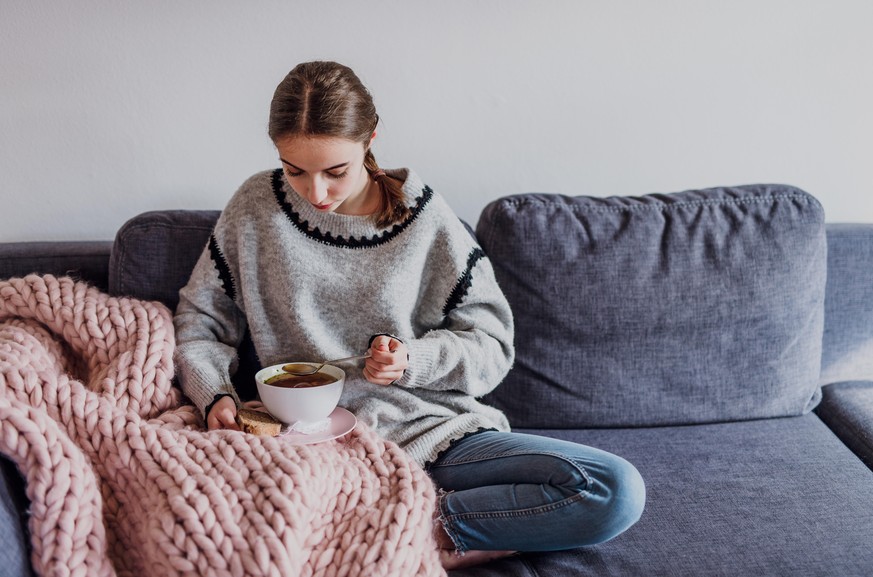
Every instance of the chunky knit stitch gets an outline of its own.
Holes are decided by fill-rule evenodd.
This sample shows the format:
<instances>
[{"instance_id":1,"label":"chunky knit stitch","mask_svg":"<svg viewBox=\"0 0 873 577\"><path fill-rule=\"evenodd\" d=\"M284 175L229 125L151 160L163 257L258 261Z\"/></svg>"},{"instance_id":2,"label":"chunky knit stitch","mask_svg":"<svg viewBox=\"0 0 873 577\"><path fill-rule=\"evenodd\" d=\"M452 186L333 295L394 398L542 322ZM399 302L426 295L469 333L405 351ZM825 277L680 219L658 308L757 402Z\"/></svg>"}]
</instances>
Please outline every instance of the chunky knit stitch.
<instances>
[{"instance_id":1,"label":"chunky knit stitch","mask_svg":"<svg viewBox=\"0 0 873 577\"><path fill-rule=\"evenodd\" d=\"M398 446L382 440L363 424L343 440L302 447L232 431L205 432L199 411L186 403L172 384L174 336L170 312L161 304L108 296L73 279L33 276L0 282L0 451L17 465L26 478L34 566L38 574L82 576L253 575L372 575L376 576L443 575L431 533L434 493L426 474Z\"/></svg>"},{"instance_id":2,"label":"chunky knit stitch","mask_svg":"<svg viewBox=\"0 0 873 577\"><path fill-rule=\"evenodd\" d=\"M226 206L181 296L175 319L178 344L176 359L183 390L202 411L220 394L237 395L229 379L235 370L237 348L247 327L263 366L287 362L341 358L365 352L372 334L392 334L407 343L410 364L403 377L390 386L374 385L364 378L361 365L346 364L347 382L340 403L382 436L404 447L420 465L433 460L451 441L480 428L509 430L504 414L476 400L497 386L514 360L513 323L510 308L495 280L491 263L443 198L407 169L386 171L387 177L401 180L409 217L381 229L369 217L320 212L288 186L280 170L260 172L246 181Z\"/></svg>"}]
</instances>

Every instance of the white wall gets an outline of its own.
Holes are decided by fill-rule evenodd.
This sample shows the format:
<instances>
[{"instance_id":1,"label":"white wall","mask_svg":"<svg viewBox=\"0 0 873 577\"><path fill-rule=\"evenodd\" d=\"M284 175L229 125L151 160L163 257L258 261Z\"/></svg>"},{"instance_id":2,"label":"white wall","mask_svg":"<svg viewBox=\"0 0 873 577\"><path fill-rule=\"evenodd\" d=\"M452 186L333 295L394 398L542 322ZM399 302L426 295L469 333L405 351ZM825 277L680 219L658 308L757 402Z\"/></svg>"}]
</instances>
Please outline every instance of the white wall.
<instances>
[{"instance_id":1,"label":"white wall","mask_svg":"<svg viewBox=\"0 0 873 577\"><path fill-rule=\"evenodd\" d=\"M873 3L868 0L602 1L585 0L295 1L235 1L0 0L0 241L110 238L125 220L142 211L165 208L220 208L248 174L278 165L265 128L272 89L296 62L314 59L336 59L353 67L374 93L383 124L375 151L382 166L412 166L468 220L474 223L482 206L498 196L532 191L591 195L638 194L753 182L781 182L803 187L823 201L829 221L873 221L871 135L873 131Z\"/></svg>"}]
</instances>

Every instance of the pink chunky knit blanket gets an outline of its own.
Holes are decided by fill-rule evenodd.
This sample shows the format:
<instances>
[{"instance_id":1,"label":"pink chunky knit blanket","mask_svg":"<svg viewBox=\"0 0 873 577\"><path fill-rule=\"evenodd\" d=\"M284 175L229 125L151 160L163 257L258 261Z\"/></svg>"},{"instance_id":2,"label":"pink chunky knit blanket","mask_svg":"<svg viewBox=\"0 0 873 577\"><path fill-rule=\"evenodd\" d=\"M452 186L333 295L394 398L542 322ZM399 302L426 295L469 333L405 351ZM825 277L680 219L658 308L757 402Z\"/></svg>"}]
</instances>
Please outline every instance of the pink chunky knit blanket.
<instances>
[{"instance_id":1,"label":"pink chunky knit blanket","mask_svg":"<svg viewBox=\"0 0 873 577\"><path fill-rule=\"evenodd\" d=\"M426 474L399 449L360 425L342 440L295 447L280 440L227 431L205 432L201 416L172 385L174 337L170 312L161 304L108 296L72 279L33 275L0 282L0 451L15 462L26 478L33 565L40 575L108 576L229 575L386 576L443 575L432 534L433 488Z\"/></svg>"}]
</instances>

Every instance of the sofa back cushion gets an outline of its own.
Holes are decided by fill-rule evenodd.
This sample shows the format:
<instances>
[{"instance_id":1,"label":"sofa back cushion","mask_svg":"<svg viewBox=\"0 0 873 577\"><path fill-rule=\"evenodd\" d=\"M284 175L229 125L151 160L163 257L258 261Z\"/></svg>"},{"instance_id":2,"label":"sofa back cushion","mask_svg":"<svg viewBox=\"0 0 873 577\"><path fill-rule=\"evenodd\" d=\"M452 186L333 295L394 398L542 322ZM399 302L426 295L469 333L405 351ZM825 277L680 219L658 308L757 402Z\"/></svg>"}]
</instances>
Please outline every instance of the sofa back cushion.
<instances>
[{"instance_id":1,"label":"sofa back cushion","mask_svg":"<svg viewBox=\"0 0 873 577\"><path fill-rule=\"evenodd\" d=\"M109 265L109 293L118 296L129 296L147 300L159 300L174 311L179 299L178 292L188 281L195 264L206 245L220 211L164 210L143 213L127 221L118 231L113 245Z\"/></svg>"},{"instance_id":2,"label":"sofa back cushion","mask_svg":"<svg viewBox=\"0 0 873 577\"><path fill-rule=\"evenodd\" d=\"M512 307L516 323L516 363L503 383L485 400L504 410L515 427L551 428L651 426L740 420L804 414L818 403L826 263L826 247L823 209L813 197L797 188L775 185L756 185L629 197L600 198L537 194L509 196L487 205L480 218L476 232Z\"/></svg>"},{"instance_id":3,"label":"sofa back cushion","mask_svg":"<svg viewBox=\"0 0 873 577\"><path fill-rule=\"evenodd\" d=\"M174 312L179 300L179 290L186 285L197 260L207 244L221 211L213 210L164 210L143 213L130 219L118 231L113 245L109 265L109 293L118 296L128 296L146 300L157 300L163 302ZM232 379L242 400L252 399L256 394L254 374L262 368L247 330L238 349L238 368Z\"/></svg>"}]
</instances>

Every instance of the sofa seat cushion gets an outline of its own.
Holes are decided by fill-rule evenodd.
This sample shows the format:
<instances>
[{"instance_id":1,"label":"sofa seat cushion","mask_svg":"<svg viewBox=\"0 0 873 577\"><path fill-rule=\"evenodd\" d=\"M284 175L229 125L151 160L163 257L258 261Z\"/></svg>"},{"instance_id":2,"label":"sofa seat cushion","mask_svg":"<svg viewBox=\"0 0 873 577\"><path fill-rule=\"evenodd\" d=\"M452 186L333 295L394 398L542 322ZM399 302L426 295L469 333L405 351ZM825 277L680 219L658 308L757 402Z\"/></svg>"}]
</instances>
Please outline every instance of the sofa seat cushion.
<instances>
[{"instance_id":1,"label":"sofa seat cushion","mask_svg":"<svg viewBox=\"0 0 873 577\"><path fill-rule=\"evenodd\" d=\"M873 381L856 381L832 384L823 387L823 399L815 411L819 416L854 453L873 470Z\"/></svg>"},{"instance_id":2,"label":"sofa seat cushion","mask_svg":"<svg viewBox=\"0 0 873 577\"><path fill-rule=\"evenodd\" d=\"M682 427L587 430L520 430L566 439L601 448L623 456L639 469L647 485L647 504L641 520L622 535L601 545L558 553L529 554L501 565L502 575L645 576L698 577L702 575L737 576L825 575L854 576L873 575L873 510L868 503L873 492L873 473L853 455L814 413L798 417ZM454 575L481 575L473 572Z\"/></svg>"},{"instance_id":3,"label":"sofa seat cushion","mask_svg":"<svg viewBox=\"0 0 873 577\"><path fill-rule=\"evenodd\" d=\"M512 371L487 401L505 411L514 427L572 428L674 425L802 415L818 403L827 253L823 209L811 195L789 186L759 185L629 197L602 198L531 194L503 198L486 206L477 225L477 236L493 264L498 281L510 302L516 321L516 361Z\"/></svg>"}]
</instances>

